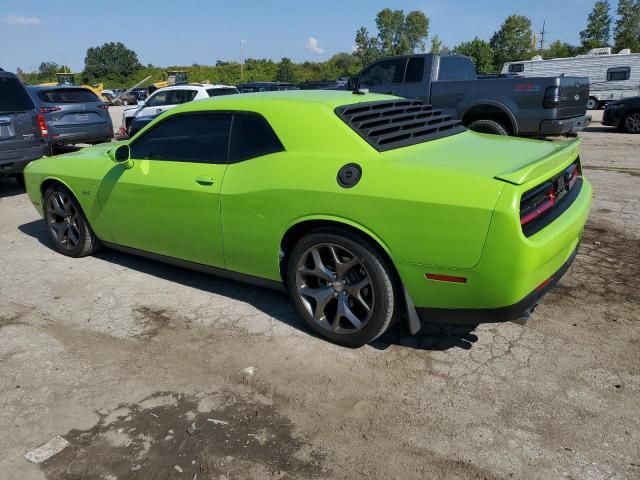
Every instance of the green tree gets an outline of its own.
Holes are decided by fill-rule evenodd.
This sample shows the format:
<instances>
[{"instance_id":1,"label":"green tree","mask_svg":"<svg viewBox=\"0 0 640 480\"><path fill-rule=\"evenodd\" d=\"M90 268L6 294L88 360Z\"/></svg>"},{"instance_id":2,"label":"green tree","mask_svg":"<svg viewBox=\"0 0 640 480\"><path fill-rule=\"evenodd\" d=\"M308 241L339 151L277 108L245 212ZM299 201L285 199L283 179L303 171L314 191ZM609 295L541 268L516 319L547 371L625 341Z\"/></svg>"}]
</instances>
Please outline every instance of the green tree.
<instances>
[{"instance_id":1,"label":"green tree","mask_svg":"<svg viewBox=\"0 0 640 480\"><path fill-rule=\"evenodd\" d=\"M494 51L489 43L475 36L474 40L468 42L464 42L454 48L452 52L459 54L468 56L473 60L477 71L481 73L492 73L496 70L494 62Z\"/></svg>"},{"instance_id":2,"label":"green tree","mask_svg":"<svg viewBox=\"0 0 640 480\"><path fill-rule=\"evenodd\" d=\"M92 47L88 49L85 57L85 68L82 76L86 78L91 82L99 81L102 82L108 82L121 81L125 78L129 77L141 68L137 55L133 50L129 49L121 42L109 42L97 47Z\"/></svg>"},{"instance_id":3,"label":"green tree","mask_svg":"<svg viewBox=\"0 0 640 480\"><path fill-rule=\"evenodd\" d=\"M441 52L443 46L443 42L441 41L437 35L435 35L431 40L431 44L430 53L432 53L436 54Z\"/></svg>"},{"instance_id":4,"label":"green tree","mask_svg":"<svg viewBox=\"0 0 640 480\"><path fill-rule=\"evenodd\" d=\"M425 41L428 36L429 26L429 20L423 12L417 11L409 12L405 17L404 10L392 10L388 8L382 10L377 14L376 23L378 30L378 48L381 54L385 56L400 55L413 53L416 49L425 50Z\"/></svg>"},{"instance_id":5,"label":"green tree","mask_svg":"<svg viewBox=\"0 0 640 480\"><path fill-rule=\"evenodd\" d=\"M542 54L543 58L547 59L554 58L563 58L570 57L574 56L578 54L580 49L565 42L559 41L561 40L557 40L552 43L549 46Z\"/></svg>"},{"instance_id":6,"label":"green tree","mask_svg":"<svg viewBox=\"0 0 640 480\"><path fill-rule=\"evenodd\" d=\"M353 54L345 52L339 52L330 58L327 63L333 67L333 69L337 70L337 76L340 77L352 75L356 73L361 69L362 65L357 57Z\"/></svg>"},{"instance_id":7,"label":"green tree","mask_svg":"<svg viewBox=\"0 0 640 480\"><path fill-rule=\"evenodd\" d=\"M392 10L387 8L380 11L376 16L377 36L370 35L366 28L362 27L356 32L355 43L356 47L354 54L364 67L381 56L388 56L410 54L418 50L424 51L429 29L429 19L422 11L412 11L405 15L403 10Z\"/></svg>"},{"instance_id":8,"label":"green tree","mask_svg":"<svg viewBox=\"0 0 640 480\"><path fill-rule=\"evenodd\" d=\"M356 49L355 47L354 55L359 59L361 64L365 66L376 60L381 54L378 45L378 37L370 36L368 31L365 27L361 27L356 33L355 42Z\"/></svg>"},{"instance_id":9,"label":"green tree","mask_svg":"<svg viewBox=\"0 0 640 480\"><path fill-rule=\"evenodd\" d=\"M615 50L619 51L623 49L628 48L635 52L640 52L640 0L619 0L617 12L618 17L614 29L614 42Z\"/></svg>"},{"instance_id":10,"label":"green tree","mask_svg":"<svg viewBox=\"0 0 640 480\"><path fill-rule=\"evenodd\" d=\"M494 53L494 63L498 70L501 68L504 63L512 61L522 60L528 57L530 53L532 44L532 34L531 21L528 17L519 15L510 15L504 22L501 27L491 38L490 45Z\"/></svg>"},{"instance_id":11,"label":"green tree","mask_svg":"<svg viewBox=\"0 0 640 480\"><path fill-rule=\"evenodd\" d=\"M588 17L588 23L586 29L580 32L580 38L584 49L589 50L595 48L604 47L608 46L611 34L611 26L612 18L610 14L610 6L608 0L597 0L594 5L593 9Z\"/></svg>"},{"instance_id":12,"label":"green tree","mask_svg":"<svg viewBox=\"0 0 640 480\"><path fill-rule=\"evenodd\" d=\"M295 74L292 61L288 58L285 57L281 59L278 65L275 80L281 82L286 82L291 83L295 81Z\"/></svg>"}]
</instances>

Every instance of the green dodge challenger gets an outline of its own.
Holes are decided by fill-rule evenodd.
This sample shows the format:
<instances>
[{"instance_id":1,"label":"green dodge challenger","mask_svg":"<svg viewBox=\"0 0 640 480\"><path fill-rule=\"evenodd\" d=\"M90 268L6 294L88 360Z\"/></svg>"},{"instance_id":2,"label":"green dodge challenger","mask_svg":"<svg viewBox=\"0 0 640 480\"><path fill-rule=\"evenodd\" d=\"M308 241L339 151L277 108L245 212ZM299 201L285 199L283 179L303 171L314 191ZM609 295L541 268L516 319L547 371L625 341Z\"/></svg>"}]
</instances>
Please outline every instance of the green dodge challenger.
<instances>
[{"instance_id":1,"label":"green dodge challenger","mask_svg":"<svg viewBox=\"0 0 640 480\"><path fill-rule=\"evenodd\" d=\"M331 91L296 91L239 95L184 104L158 117L129 141L95 146L61 156L33 161L24 172L30 201L44 217L52 241L59 252L74 257L90 255L102 245L215 274L287 290L301 316L315 332L341 345L360 346L381 336L395 318L406 317L412 334L425 322L492 322L526 318L543 294L561 277L574 259L591 204L592 188L582 176L577 141L549 142L483 135L466 131L457 120L419 101L381 95Z\"/></svg>"}]
</instances>

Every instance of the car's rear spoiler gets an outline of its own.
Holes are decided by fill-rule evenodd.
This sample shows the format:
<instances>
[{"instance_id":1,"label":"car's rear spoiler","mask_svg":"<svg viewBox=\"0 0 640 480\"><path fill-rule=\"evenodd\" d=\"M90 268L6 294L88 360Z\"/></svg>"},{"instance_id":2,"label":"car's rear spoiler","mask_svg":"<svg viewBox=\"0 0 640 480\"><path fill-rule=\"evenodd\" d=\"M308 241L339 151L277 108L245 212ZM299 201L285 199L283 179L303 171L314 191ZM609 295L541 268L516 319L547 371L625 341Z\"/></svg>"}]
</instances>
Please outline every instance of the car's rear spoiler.
<instances>
[{"instance_id":1,"label":"car's rear spoiler","mask_svg":"<svg viewBox=\"0 0 640 480\"><path fill-rule=\"evenodd\" d=\"M495 176L495 178L515 185L520 185L539 178L545 178L549 176L549 172L560 168L576 158L578 154L577 150L581 140L576 138L575 140L563 143L558 145L558 150L552 154L518 169L510 172L506 172Z\"/></svg>"}]
</instances>

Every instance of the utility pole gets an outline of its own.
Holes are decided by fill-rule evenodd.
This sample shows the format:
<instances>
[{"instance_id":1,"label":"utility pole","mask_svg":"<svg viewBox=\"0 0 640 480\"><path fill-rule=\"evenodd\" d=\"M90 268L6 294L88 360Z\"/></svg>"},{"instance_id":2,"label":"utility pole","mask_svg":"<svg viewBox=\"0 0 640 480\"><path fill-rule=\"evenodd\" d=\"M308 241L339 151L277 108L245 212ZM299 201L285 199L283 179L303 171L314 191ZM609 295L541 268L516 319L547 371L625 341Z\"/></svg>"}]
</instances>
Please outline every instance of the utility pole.
<instances>
[{"instance_id":1,"label":"utility pole","mask_svg":"<svg viewBox=\"0 0 640 480\"><path fill-rule=\"evenodd\" d=\"M539 52L541 55L544 49L544 39L546 32L546 28L545 30L546 25L546 21L547 20L543 21L543 25L542 29L540 33L540 45Z\"/></svg>"}]
</instances>

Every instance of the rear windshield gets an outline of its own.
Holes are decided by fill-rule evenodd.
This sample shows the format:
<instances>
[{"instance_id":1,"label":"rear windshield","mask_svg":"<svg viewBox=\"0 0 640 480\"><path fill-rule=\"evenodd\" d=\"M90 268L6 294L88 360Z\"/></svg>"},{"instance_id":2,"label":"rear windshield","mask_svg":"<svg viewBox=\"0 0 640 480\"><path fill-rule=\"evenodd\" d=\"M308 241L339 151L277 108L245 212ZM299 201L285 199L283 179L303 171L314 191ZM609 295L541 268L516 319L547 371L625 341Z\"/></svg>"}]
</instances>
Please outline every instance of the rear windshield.
<instances>
[{"instance_id":1,"label":"rear windshield","mask_svg":"<svg viewBox=\"0 0 640 480\"><path fill-rule=\"evenodd\" d=\"M77 89L64 89L46 90L38 92L38 96L43 102L50 103L73 103L96 102L100 101L98 97L91 91L86 89L79 88Z\"/></svg>"},{"instance_id":2,"label":"rear windshield","mask_svg":"<svg viewBox=\"0 0 640 480\"><path fill-rule=\"evenodd\" d=\"M207 92L209 96L209 97L222 96L235 94L239 93L237 89L235 88L216 88L212 89L208 89Z\"/></svg>"},{"instance_id":3,"label":"rear windshield","mask_svg":"<svg viewBox=\"0 0 640 480\"><path fill-rule=\"evenodd\" d=\"M0 78L0 113L17 112L21 112L34 109L34 105L32 101L24 87L17 78L11 77Z\"/></svg>"}]
</instances>

